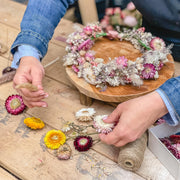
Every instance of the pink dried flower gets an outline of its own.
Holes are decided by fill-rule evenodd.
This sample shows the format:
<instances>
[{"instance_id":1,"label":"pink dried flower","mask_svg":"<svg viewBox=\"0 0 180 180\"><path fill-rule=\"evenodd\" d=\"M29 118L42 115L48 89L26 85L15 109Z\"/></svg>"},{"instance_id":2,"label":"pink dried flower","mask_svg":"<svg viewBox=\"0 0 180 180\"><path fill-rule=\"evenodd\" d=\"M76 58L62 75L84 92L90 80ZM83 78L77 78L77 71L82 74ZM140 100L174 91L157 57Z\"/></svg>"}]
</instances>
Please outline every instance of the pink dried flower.
<instances>
[{"instance_id":1,"label":"pink dried flower","mask_svg":"<svg viewBox=\"0 0 180 180\"><path fill-rule=\"evenodd\" d=\"M109 22L110 18L110 17L106 15L102 18L105 20Z\"/></svg>"},{"instance_id":2,"label":"pink dried flower","mask_svg":"<svg viewBox=\"0 0 180 180\"><path fill-rule=\"evenodd\" d=\"M137 21L135 17L129 15L124 18L124 23L130 27L133 27L137 25Z\"/></svg>"},{"instance_id":3,"label":"pink dried flower","mask_svg":"<svg viewBox=\"0 0 180 180\"><path fill-rule=\"evenodd\" d=\"M92 66L96 66L97 68L98 63L97 63L93 61L90 62Z\"/></svg>"},{"instance_id":4,"label":"pink dried flower","mask_svg":"<svg viewBox=\"0 0 180 180\"><path fill-rule=\"evenodd\" d=\"M112 25L108 25L106 28L106 32L113 30L114 30L113 26Z\"/></svg>"},{"instance_id":5,"label":"pink dried flower","mask_svg":"<svg viewBox=\"0 0 180 180\"><path fill-rule=\"evenodd\" d=\"M93 29L89 26L87 26L83 28L83 32L88 35L91 35L93 31Z\"/></svg>"},{"instance_id":6,"label":"pink dried flower","mask_svg":"<svg viewBox=\"0 0 180 180\"><path fill-rule=\"evenodd\" d=\"M116 7L115 9L114 7L114 14L120 14L121 12L121 8L120 7Z\"/></svg>"},{"instance_id":7,"label":"pink dried flower","mask_svg":"<svg viewBox=\"0 0 180 180\"><path fill-rule=\"evenodd\" d=\"M144 33L145 31L145 27L141 27L137 29L137 31L142 32Z\"/></svg>"},{"instance_id":8,"label":"pink dried flower","mask_svg":"<svg viewBox=\"0 0 180 180\"><path fill-rule=\"evenodd\" d=\"M5 105L6 109L8 112L9 113L13 115L17 115L23 112L26 107L26 106L23 101L22 96L21 96L17 94L16 95L12 95L7 98L5 102Z\"/></svg>"},{"instance_id":9,"label":"pink dried flower","mask_svg":"<svg viewBox=\"0 0 180 180\"><path fill-rule=\"evenodd\" d=\"M72 52L74 52L78 49L77 48L76 46L72 46L71 49Z\"/></svg>"},{"instance_id":10,"label":"pink dried flower","mask_svg":"<svg viewBox=\"0 0 180 180\"><path fill-rule=\"evenodd\" d=\"M81 43L78 48L78 51L83 50L87 51L88 50L92 47L93 43L94 42L90 39L87 39L87 40Z\"/></svg>"},{"instance_id":11,"label":"pink dried flower","mask_svg":"<svg viewBox=\"0 0 180 180\"><path fill-rule=\"evenodd\" d=\"M144 68L142 72L142 75L143 79L150 79L154 78L155 72L156 74L155 66L152 64L144 64Z\"/></svg>"},{"instance_id":12,"label":"pink dried flower","mask_svg":"<svg viewBox=\"0 0 180 180\"><path fill-rule=\"evenodd\" d=\"M128 3L126 8L131 11L135 10L136 8L133 2L130 2Z\"/></svg>"},{"instance_id":13,"label":"pink dried flower","mask_svg":"<svg viewBox=\"0 0 180 180\"><path fill-rule=\"evenodd\" d=\"M113 8L106 8L105 13L105 14L110 16L113 15L114 11Z\"/></svg>"},{"instance_id":14,"label":"pink dried flower","mask_svg":"<svg viewBox=\"0 0 180 180\"><path fill-rule=\"evenodd\" d=\"M84 57L79 57L77 60L80 65L82 65L86 62L85 61Z\"/></svg>"},{"instance_id":15,"label":"pink dried flower","mask_svg":"<svg viewBox=\"0 0 180 180\"><path fill-rule=\"evenodd\" d=\"M102 28L106 28L108 26L109 22L109 20L103 19L102 18L101 23Z\"/></svg>"},{"instance_id":16,"label":"pink dried flower","mask_svg":"<svg viewBox=\"0 0 180 180\"><path fill-rule=\"evenodd\" d=\"M78 67L76 65L72 65L72 70L73 68L74 72L78 73L79 71Z\"/></svg>"},{"instance_id":17,"label":"pink dried flower","mask_svg":"<svg viewBox=\"0 0 180 180\"><path fill-rule=\"evenodd\" d=\"M121 19L124 19L125 17L125 15L121 10L120 15Z\"/></svg>"},{"instance_id":18,"label":"pink dried flower","mask_svg":"<svg viewBox=\"0 0 180 180\"><path fill-rule=\"evenodd\" d=\"M128 60L123 56L118 57L116 58L116 62L119 66L123 67L127 67L127 62Z\"/></svg>"},{"instance_id":19,"label":"pink dried flower","mask_svg":"<svg viewBox=\"0 0 180 180\"><path fill-rule=\"evenodd\" d=\"M87 52L85 55L85 59L89 61L94 59L94 54L90 52Z\"/></svg>"},{"instance_id":20,"label":"pink dried flower","mask_svg":"<svg viewBox=\"0 0 180 180\"><path fill-rule=\"evenodd\" d=\"M94 27L94 31L97 32L101 32L102 30L103 29L99 26L95 25Z\"/></svg>"},{"instance_id":21,"label":"pink dried flower","mask_svg":"<svg viewBox=\"0 0 180 180\"><path fill-rule=\"evenodd\" d=\"M114 30L110 30L107 32L107 36L111 39L114 39L118 37L118 32Z\"/></svg>"},{"instance_id":22,"label":"pink dried flower","mask_svg":"<svg viewBox=\"0 0 180 180\"><path fill-rule=\"evenodd\" d=\"M161 60L158 67L158 71L161 70L164 64Z\"/></svg>"},{"instance_id":23,"label":"pink dried flower","mask_svg":"<svg viewBox=\"0 0 180 180\"><path fill-rule=\"evenodd\" d=\"M154 50L161 50L165 48L165 42L163 41L164 40L158 37L153 38L150 42L150 47Z\"/></svg>"}]
</instances>

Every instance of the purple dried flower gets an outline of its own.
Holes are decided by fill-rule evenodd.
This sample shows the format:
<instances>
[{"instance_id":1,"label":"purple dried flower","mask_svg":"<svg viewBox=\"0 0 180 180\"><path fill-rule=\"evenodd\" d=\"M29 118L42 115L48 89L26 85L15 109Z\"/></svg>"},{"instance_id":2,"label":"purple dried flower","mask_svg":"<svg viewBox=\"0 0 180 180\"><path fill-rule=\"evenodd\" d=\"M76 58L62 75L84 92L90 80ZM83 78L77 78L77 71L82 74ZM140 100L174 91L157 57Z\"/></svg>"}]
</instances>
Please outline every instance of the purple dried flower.
<instances>
[{"instance_id":1,"label":"purple dried flower","mask_svg":"<svg viewBox=\"0 0 180 180\"><path fill-rule=\"evenodd\" d=\"M155 72L156 74L155 66L152 64L144 64L144 68L142 72L142 75L143 79L150 79L154 78Z\"/></svg>"}]
</instances>

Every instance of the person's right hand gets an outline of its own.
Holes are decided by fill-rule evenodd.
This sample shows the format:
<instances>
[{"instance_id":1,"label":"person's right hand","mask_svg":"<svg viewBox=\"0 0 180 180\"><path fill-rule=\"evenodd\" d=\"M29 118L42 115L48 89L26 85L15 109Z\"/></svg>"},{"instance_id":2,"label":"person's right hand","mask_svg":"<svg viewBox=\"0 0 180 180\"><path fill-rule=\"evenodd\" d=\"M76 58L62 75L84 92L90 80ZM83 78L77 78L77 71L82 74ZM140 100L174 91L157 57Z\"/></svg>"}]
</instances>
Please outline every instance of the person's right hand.
<instances>
[{"instance_id":1,"label":"person's right hand","mask_svg":"<svg viewBox=\"0 0 180 180\"><path fill-rule=\"evenodd\" d=\"M42 81L44 74L44 69L41 63L35 58L30 56L26 56L22 58L21 58L19 67L18 68L16 71L15 78L14 76L13 82L13 86L15 89L16 85L18 85L24 83L31 83L36 86L38 87L38 91L36 91L34 92L27 89L26 88L16 89L18 92L23 98L24 103L30 108L35 107L47 107L47 103L43 101L42 100L47 97L48 97L48 94L43 90Z\"/></svg>"}]
</instances>

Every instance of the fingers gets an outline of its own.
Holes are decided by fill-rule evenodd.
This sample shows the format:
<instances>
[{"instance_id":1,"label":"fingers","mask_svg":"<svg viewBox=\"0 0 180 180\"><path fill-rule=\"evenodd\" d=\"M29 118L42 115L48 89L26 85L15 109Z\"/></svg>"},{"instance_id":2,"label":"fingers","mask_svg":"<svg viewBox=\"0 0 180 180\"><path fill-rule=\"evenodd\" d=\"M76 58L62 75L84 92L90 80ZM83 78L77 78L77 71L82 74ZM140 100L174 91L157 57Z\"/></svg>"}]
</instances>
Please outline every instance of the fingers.
<instances>
[{"instance_id":1,"label":"fingers","mask_svg":"<svg viewBox=\"0 0 180 180\"><path fill-rule=\"evenodd\" d=\"M30 108L35 107L47 107L47 103L43 101L42 100L48 97L48 94L43 91L44 90L39 90L35 92L30 91L27 89L23 88L19 90L17 90L22 97L24 102L26 105L27 106Z\"/></svg>"},{"instance_id":2,"label":"fingers","mask_svg":"<svg viewBox=\"0 0 180 180\"><path fill-rule=\"evenodd\" d=\"M32 75L32 84L38 87L39 90L43 90L42 81L44 74L44 70L40 70L42 71L33 72Z\"/></svg>"},{"instance_id":3,"label":"fingers","mask_svg":"<svg viewBox=\"0 0 180 180\"><path fill-rule=\"evenodd\" d=\"M42 100L47 97L48 97L48 94L43 90L42 81L44 74L44 69L40 62L35 58L33 57L28 56L21 58L20 64L18 70L17 68L16 74L13 80L13 85L14 89L17 85L28 83L29 83L35 86L35 87L39 87L37 91L30 90L26 88L16 89L23 98L24 103L29 107L47 107L47 103L43 101Z\"/></svg>"},{"instance_id":4,"label":"fingers","mask_svg":"<svg viewBox=\"0 0 180 180\"><path fill-rule=\"evenodd\" d=\"M32 102L34 101L26 101L24 98L23 100L27 107L31 108L36 107L48 107L48 104L44 101Z\"/></svg>"},{"instance_id":5,"label":"fingers","mask_svg":"<svg viewBox=\"0 0 180 180\"><path fill-rule=\"evenodd\" d=\"M121 114L122 109L121 111L121 105L118 105L118 106L107 118L103 120L104 122L109 123L118 122Z\"/></svg>"},{"instance_id":6,"label":"fingers","mask_svg":"<svg viewBox=\"0 0 180 180\"><path fill-rule=\"evenodd\" d=\"M119 123L113 130L111 133L105 134L100 134L99 136L101 140L102 141L107 144L113 145L117 147L119 147L124 146L124 145L137 139L139 137L135 134L132 134L130 130L127 128L120 127L121 124Z\"/></svg>"}]
</instances>

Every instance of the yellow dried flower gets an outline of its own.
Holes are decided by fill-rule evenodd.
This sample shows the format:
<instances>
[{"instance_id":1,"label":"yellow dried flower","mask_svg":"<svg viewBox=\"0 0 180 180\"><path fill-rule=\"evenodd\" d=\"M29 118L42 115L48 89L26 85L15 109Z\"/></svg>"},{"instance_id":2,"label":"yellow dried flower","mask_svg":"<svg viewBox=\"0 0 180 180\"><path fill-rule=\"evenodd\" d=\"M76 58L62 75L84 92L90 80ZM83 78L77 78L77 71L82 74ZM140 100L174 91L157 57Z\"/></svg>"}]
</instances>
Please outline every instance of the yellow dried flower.
<instances>
[{"instance_id":1,"label":"yellow dried flower","mask_svg":"<svg viewBox=\"0 0 180 180\"><path fill-rule=\"evenodd\" d=\"M29 117L24 119L24 124L26 124L26 126L30 127L32 129L42 129L45 125L43 121L39 118L33 117Z\"/></svg>"},{"instance_id":2,"label":"yellow dried flower","mask_svg":"<svg viewBox=\"0 0 180 180\"><path fill-rule=\"evenodd\" d=\"M57 149L61 146L59 145L63 145L64 144L66 140L66 136L65 135L62 131L58 130L50 130L50 131L46 133L44 140L45 143L48 148L53 149Z\"/></svg>"}]
</instances>

